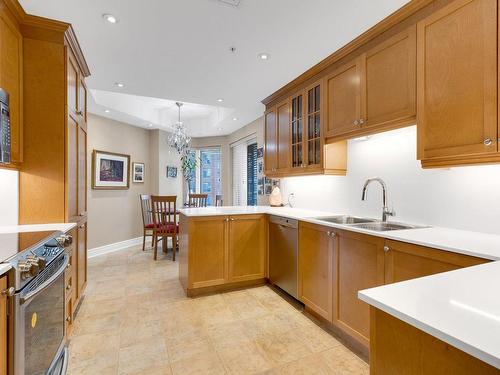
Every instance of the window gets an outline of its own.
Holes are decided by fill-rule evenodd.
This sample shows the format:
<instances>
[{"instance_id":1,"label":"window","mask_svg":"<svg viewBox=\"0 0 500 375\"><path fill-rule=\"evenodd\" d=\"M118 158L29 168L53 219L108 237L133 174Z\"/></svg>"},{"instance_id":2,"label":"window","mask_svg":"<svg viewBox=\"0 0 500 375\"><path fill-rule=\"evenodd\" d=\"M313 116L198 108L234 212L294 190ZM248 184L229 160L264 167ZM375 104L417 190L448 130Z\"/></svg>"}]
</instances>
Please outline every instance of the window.
<instances>
[{"instance_id":1,"label":"window","mask_svg":"<svg viewBox=\"0 0 500 375\"><path fill-rule=\"evenodd\" d=\"M248 141L242 141L232 145L232 169L233 205L257 205L257 144L255 139Z\"/></svg>"},{"instance_id":2,"label":"window","mask_svg":"<svg viewBox=\"0 0 500 375\"><path fill-rule=\"evenodd\" d=\"M208 149L191 150L189 151L191 155L197 158L198 162L196 171L193 171L193 177L189 182L189 193L204 193L208 195L207 200L207 205L215 205L216 195L221 194L221 153L220 148L206 148Z\"/></svg>"}]
</instances>

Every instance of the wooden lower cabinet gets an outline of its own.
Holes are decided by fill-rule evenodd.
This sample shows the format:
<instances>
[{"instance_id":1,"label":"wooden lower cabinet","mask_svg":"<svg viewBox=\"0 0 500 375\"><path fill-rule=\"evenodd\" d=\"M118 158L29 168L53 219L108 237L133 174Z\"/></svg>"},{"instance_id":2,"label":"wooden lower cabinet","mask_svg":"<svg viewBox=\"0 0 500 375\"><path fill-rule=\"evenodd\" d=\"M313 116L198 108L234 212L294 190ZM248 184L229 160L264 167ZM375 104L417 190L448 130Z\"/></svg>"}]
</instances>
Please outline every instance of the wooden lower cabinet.
<instances>
[{"instance_id":1,"label":"wooden lower cabinet","mask_svg":"<svg viewBox=\"0 0 500 375\"><path fill-rule=\"evenodd\" d=\"M179 279L188 296L221 287L225 289L238 284L252 283L256 281L263 282L267 275L267 220L266 215L243 215L200 217L187 217L181 214L180 221L179 243L180 247L179 266Z\"/></svg>"},{"instance_id":2,"label":"wooden lower cabinet","mask_svg":"<svg viewBox=\"0 0 500 375\"><path fill-rule=\"evenodd\" d=\"M362 344L368 346L370 330L370 320L369 305L358 299L358 291L369 288L384 285L384 239L378 237L347 231L338 231L338 246L333 262L335 286L333 290L333 322L336 326Z\"/></svg>"},{"instance_id":3,"label":"wooden lower cabinet","mask_svg":"<svg viewBox=\"0 0 500 375\"><path fill-rule=\"evenodd\" d=\"M228 243L229 247L229 272L228 279L231 281L243 281L266 278L267 223L265 215L242 215L240 216L231 216L229 223L229 239Z\"/></svg>"},{"instance_id":4,"label":"wooden lower cabinet","mask_svg":"<svg viewBox=\"0 0 500 375\"><path fill-rule=\"evenodd\" d=\"M500 371L476 358L378 309L371 307L371 331L370 354L370 375L398 375L402 374L409 375L436 374L471 375L479 374L484 375L498 375Z\"/></svg>"},{"instance_id":5,"label":"wooden lower cabinet","mask_svg":"<svg viewBox=\"0 0 500 375\"><path fill-rule=\"evenodd\" d=\"M331 228L302 222L300 222L299 229L299 256L298 279L298 286L299 300L304 303L307 307L328 321L332 322L332 302L334 282L333 277L333 261L335 242L337 241Z\"/></svg>"},{"instance_id":6,"label":"wooden lower cabinet","mask_svg":"<svg viewBox=\"0 0 500 375\"><path fill-rule=\"evenodd\" d=\"M83 295L84 291L87 284L87 222L78 225L78 240L77 247L78 251L77 268L77 281L76 290L79 301Z\"/></svg>"},{"instance_id":7,"label":"wooden lower cabinet","mask_svg":"<svg viewBox=\"0 0 500 375\"><path fill-rule=\"evenodd\" d=\"M384 249L385 251L385 275L384 280L385 284L393 283L449 271L480 264L488 262L487 260L470 256L444 251L396 241L386 240Z\"/></svg>"},{"instance_id":8,"label":"wooden lower cabinet","mask_svg":"<svg viewBox=\"0 0 500 375\"><path fill-rule=\"evenodd\" d=\"M3 294L0 294L0 374L3 375L7 374L7 370L8 342L7 338L8 322L7 305L8 307L7 296ZM4 277L0 277L0 292L1 292L7 289L7 276L2 276Z\"/></svg>"}]
</instances>

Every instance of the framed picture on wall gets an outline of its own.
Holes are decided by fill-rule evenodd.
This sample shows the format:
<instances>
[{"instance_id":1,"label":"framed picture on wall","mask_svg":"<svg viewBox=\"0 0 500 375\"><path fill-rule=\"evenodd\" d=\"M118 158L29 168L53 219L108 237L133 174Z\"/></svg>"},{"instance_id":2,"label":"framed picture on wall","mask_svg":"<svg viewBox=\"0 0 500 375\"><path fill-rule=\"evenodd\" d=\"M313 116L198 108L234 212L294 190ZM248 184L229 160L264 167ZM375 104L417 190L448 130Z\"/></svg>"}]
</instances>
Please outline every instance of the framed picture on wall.
<instances>
[{"instance_id":1,"label":"framed picture on wall","mask_svg":"<svg viewBox=\"0 0 500 375\"><path fill-rule=\"evenodd\" d=\"M167 178L176 178L177 176L177 167L171 166L167 166L166 172Z\"/></svg>"},{"instance_id":2,"label":"framed picture on wall","mask_svg":"<svg viewBox=\"0 0 500 375\"><path fill-rule=\"evenodd\" d=\"M133 182L136 183L144 183L145 175L145 164L143 163L137 162L133 162L132 164Z\"/></svg>"},{"instance_id":3,"label":"framed picture on wall","mask_svg":"<svg viewBox=\"0 0 500 375\"><path fill-rule=\"evenodd\" d=\"M114 190L125 189L129 189L130 165L130 156L116 153L94 150L92 156L92 189Z\"/></svg>"}]
</instances>

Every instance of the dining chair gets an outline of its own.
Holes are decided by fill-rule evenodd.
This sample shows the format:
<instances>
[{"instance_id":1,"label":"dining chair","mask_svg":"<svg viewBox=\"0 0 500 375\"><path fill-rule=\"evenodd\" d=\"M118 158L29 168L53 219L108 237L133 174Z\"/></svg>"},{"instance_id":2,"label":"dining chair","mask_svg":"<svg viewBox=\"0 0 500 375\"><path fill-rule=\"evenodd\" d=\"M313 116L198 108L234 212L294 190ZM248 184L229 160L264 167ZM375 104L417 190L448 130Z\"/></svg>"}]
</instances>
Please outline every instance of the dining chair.
<instances>
[{"instance_id":1,"label":"dining chair","mask_svg":"<svg viewBox=\"0 0 500 375\"><path fill-rule=\"evenodd\" d=\"M207 205L208 194L189 194L189 201L188 203L189 207L206 207Z\"/></svg>"},{"instance_id":2,"label":"dining chair","mask_svg":"<svg viewBox=\"0 0 500 375\"><path fill-rule=\"evenodd\" d=\"M153 248L155 239L154 234L154 227L152 211L151 202L151 196L144 194L140 194L140 199L142 216L143 226L143 245L142 250L145 251L146 237L152 236L152 243L151 245Z\"/></svg>"},{"instance_id":3,"label":"dining chair","mask_svg":"<svg viewBox=\"0 0 500 375\"><path fill-rule=\"evenodd\" d=\"M215 206L218 207L223 206L223 199L222 195L218 194L215 197Z\"/></svg>"},{"instance_id":4,"label":"dining chair","mask_svg":"<svg viewBox=\"0 0 500 375\"><path fill-rule=\"evenodd\" d=\"M176 206L177 196L151 196L153 225L154 247L154 260L157 260L157 253L158 243L161 238L162 242L162 248L165 253L167 250L167 239L171 237L172 241L173 255L172 259L175 261L175 257L178 245L178 235L177 212Z\"/></svg>"}]
</instances>

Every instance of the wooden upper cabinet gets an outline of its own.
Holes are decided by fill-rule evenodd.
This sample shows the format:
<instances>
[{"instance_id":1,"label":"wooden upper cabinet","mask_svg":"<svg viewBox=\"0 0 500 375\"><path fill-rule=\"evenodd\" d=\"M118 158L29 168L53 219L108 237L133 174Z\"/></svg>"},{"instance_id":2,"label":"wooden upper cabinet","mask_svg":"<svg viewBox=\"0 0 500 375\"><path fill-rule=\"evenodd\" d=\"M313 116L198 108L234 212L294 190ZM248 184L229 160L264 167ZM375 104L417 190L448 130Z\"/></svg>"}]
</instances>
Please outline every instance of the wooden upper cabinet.
<instances>
[{"instance_id":1,"label":"wooden upper cabinet","mask_svg":"<svg viewBox=\"0 0 500 375\"><path fill-rule=\"evenodd\" d=\"M413 26L381 43L363 55L365 66L364 87L366 88L363 112L364 123L361 128L382 127L391 127L402 125L415 124L416 118L416 27Z\"/></svg>"},{"instance_id":2,"label":"wooden upper cabinet","mask_svg":"<svg viewBox=\"0 0 500 375\"><path fill-rule=\"evenodd\" d=\"M245 281L249 280L262 279L266 277L267 239L267 223L265 215L239 215L230 217L229 226L229 281Z\"/></svg>"},{"instance_id":3,"label":"wooden upper cabinet","mask_svg":"<svg viewBox=\"0 0 500 375\"><path fill-rule=\"evenodd\" d=\"M323 139L322 134L322 87L321 83L316 83L306 89L305 95L306 101L305 107L306 111L305 151L306 149L305 158L305 165L308 167L321 166L322 162Z\"/></svg>"},{"instance_id":4,"label":"wooden upper cabinet","mask_svg":"<svg viewBox=\"0 0 500 375\"><path fill-rule=\"evenodd\" d=\"M417 24L417 76L418 158L422 160L422 166L436 166L442 164L438 159L463 157L465 165L474 159L467 161L467 157L498 157L497 150L498 127L497 122L497 52L498 48L497 11L497 0L457 0L435 12ZM463 162L455 160L450 164L460 164Z\"/></svg>"},{"instance_id":5,"label":"wooden upper cabinet","mask_svg":"<svg viewBox=\"0 0 500 375\"><path fill-rule=\"evenodd\" d=\"M67 100L68 114L72 115L76 117L78 110L78 95L79 93L78 88L79 84L79 78L78 67L76 63L73 59L69 53L67 68Z\"/></svg>"},{"instance_id":6,"label":"wooden upper cabinet","mask_svg":"<svg viewBox=\"0 0 500 375\"><path fill-rule=\"evenodd\" d=\"M19 163L23 161L23 39L18 26L5 6L0 8L0 87L9 93L9 100L11 131L11 159L13 163Z\"/></svg>"},{"instance_id":7,"label":"wooden upper cabinet","mask_svg":"<svg viewBox=\"0 0 500 375\"><path fill-rule=\"evenodd\" d=\"M83 76L79 73L78 88L78 109L77 113L80 118L80 126L86 130L87 126L87 88Z\"/></svg>"},{"instance_id":8,"label":"wooden upper cabinet","mask_svg":"<svg viewBox=\"0 0 500 375\"><path fill-rule=\"evenodd\" d=\"M67 183L67 199L66 220L70 222L76 222L80 219L78 203L78 157L79 159L78 150L78 144L79 126L72 116L68 116L67 127L67 167L66 165L67 171L66 175Z\"/></svg>"},{"instance_id":9,"label":"wooden upper cabinet","mask_svg":"<svg viewBox=\"0 0 500 375\"><path fill-rule=\"evenodd\" d=\"M265 171L266 175L271 174L277 171L278 165L278 138L277 123L276 108L273 108L265 113L265 156L264 154Z\"/></svg>"},{"instance_id":10,"label":"wooden upper cabinet","mask_svg":"<svg viewBox=\"0 0 500 375\"><path fill-rule=\"evenodd\" d=\"M363 344L367 346L369 341L370 321L369 305L358 299L358 291L369 288L384 285L384 240L378 237L340 230L338 234L338 248L334 260L334 280L338 280L338 286L334 289L333 306L333 323Z\"/></svg>"},{"instance_id":11,"label":"wooden upper cabinet","mask_svg":"<svg viewBox=\"0 0 500 375\"><path fill-rule=\"evenodd\" d=\"M332 137L355 131L359 128L359 123L362 116L361 109L362 105L361 100L361 92L363 62L360 57L337 69L330 75L325 78L324 84L326 88L326 103L327 107L326 132L326 137Z\"/></svg>"},{"instance_id":12,"label":"wooden upper cabinet","mask_svg":"<svg viewBox=\"0 0 500 375\"><path fill-rule=\"evenodd\" d=\"M79 125L77 131L78 129L77 162L77 171L78 175L77 182L78 210L78 215L80 218L86 216L87 212L87 146L87 134L85 130Z\"/></svg>"},{"instance_id":13,"label":"wooden upper cabinet","mask_svg":"<svg viewBox=\"0 0 500 375\"><path fill-rule=\"evenodd\" d=\"M290 120L291 142L290 146L291 152L291 168L301 168L305 167L304 160L304 95L302 92L291 97L291 116Z\"/></svg>"},{"instance_id":14,"label":"wooden upper cabinet","mask_svg":"<svg viewBox=\"0 0 500 375\"><path fill-rule=\"evenodd\" d=\"M277 151L278 155L277 160L277 170L280 172L284 172L289 168L290 164L290 104L288 99L277 106L277 137L278 141L277 144L278 149Z\"/></svg>"},{"instance_id":15,"label":"wooden upper cabinet","mask_svg":"<svg viewBox=\"0 0 500 375\"><path fill-rule=\"evenodd\" d=\"M385 284L403 281L471 266L481 264L488 262L487 260L465 255L434 249L416 245L390 240L386 240L384 249L385 251Z\"/></svg>"},{"instance_id":16,"label":"wooden upper cabinet","mask_svg":"<svg viewBox=\"0 0 500 375\"><path fill-rule=\"evenodd\" d=\"M332 322L332 305L333 289L336 285L333 276L333 265L334 243L335 239L332 235L332 228L325 227L304 222L300 222L299 227L299 278L298 286L299 300L303 302L306 306L328 321Z\"/></svg>"}]
</instances>

